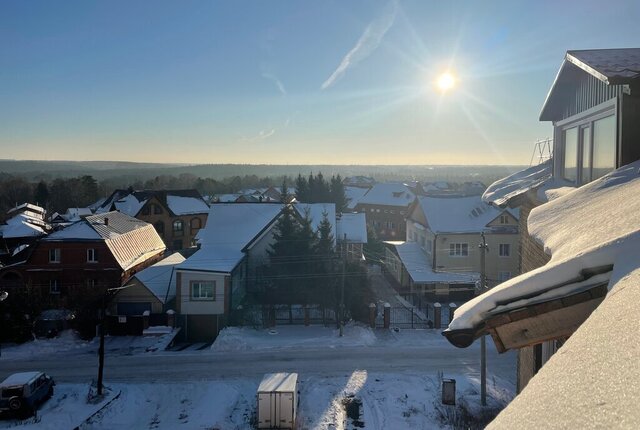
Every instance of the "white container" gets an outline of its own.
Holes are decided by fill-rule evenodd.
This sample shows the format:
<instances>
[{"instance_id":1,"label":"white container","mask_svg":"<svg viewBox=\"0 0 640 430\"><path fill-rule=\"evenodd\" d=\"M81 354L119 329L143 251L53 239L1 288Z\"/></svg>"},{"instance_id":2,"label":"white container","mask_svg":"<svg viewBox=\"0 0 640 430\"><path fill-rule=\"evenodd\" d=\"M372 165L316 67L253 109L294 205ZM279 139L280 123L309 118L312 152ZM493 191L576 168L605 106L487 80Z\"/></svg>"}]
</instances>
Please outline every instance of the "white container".
<instances>
[{"instance_id":1,"label":"white container","mask_svg":"<svg viewBox=\"0 0 640 430\"><path fill-rule=\"evenodd\" d=\"M297 392L297 385L298 373L274 373L265 375L257 390L257 402L258 424L258 429L294 429L296 420L298 399Z\"/></svg>"}]
</instances>

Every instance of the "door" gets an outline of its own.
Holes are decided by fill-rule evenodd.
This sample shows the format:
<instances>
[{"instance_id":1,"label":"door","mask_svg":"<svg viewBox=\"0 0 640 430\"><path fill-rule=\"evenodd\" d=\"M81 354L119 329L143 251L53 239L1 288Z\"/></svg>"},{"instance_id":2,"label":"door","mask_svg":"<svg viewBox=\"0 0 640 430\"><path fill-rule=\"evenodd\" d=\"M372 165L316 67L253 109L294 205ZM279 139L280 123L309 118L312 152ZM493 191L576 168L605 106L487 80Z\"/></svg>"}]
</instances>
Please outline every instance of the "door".
<instances>
[{"instance_id":1,"label":"door","mask_svg":"<svg viewBox=\"0 0 640 430\"><path fill-rule=\"evenodd\" d=\"M280 393L279 398L278 418L277 427L284 429L293 429L293 418L294 398L293 393Z\"/></svg>"},{"instance_id":2,"label":"door","mask_svg":"<svg viewBox=\"0 0 640 430\"><path fill-rule=\"evenodd\" d=\"M258 428L272 428L271 418L272 416L272 410L274 407L273 396L268 393L258 393Z\"/></svg>"}]
</instances>

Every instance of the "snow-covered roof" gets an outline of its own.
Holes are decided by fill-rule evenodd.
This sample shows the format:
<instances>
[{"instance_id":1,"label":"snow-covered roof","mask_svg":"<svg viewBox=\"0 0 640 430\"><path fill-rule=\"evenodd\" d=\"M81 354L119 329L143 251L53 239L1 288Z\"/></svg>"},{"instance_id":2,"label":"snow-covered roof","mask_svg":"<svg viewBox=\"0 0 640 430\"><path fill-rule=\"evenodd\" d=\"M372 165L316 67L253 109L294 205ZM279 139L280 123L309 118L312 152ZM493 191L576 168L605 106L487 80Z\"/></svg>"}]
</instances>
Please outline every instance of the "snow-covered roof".
<instances>
[{"instance_id":1,"label":"snow-covered roof","mask_svg":"<svg viewBox=\"0 0 640 430\"><path fill-rule=\"evenodd\" d=\"M123 270L133 267L164 251L166 246L152 225L117 211L89 216L60 231L53 233L42 240L47 242L56 241L71 242L89 240L99 240L104 241L114 257Z\"/></svg>"},{"instance_id":2,"label":"snow-covered roof","mask_svg":"<svg viewBox=\"0 0 640 430\"><path fill-rule=\"evenodd\" d=\"M42 220L35 219L23 213L19 213L19 214L7 220L5 225L0 225L0 236L6 239L18 238L37 237L48 234L45 229L46 225Z\"/></svg>"},{"instance_id":3,"label":"snow-covered roof","mask_svg":"<svg viewBox=\"0 0 640 430\"><path fill-rule=\"evenodd\" d=\"M157 297L160 302L165 303L171 300L175 297L176 292L174 268L179 264L186 260L181 254L176 252L151 266L146 268L135 275L135 278L147 288L152 293Z\"/></svg>"},{"instance_id":4,"label":"snow-covered roof","mask_svg":"<svg viewBox=\"0 0 640 430\"><path fill-rule=\"evenodd\" d=\"M347 207L349 210L353 210L362 197L370 190L367 188L358 187L350 186L344 186L345 195L347 200Z\"/></svg>"},{"instance_id":5,"label":"snow-covered roof","mask_svg":"<svg viewBox=\"0 0 640 430\"><path fill-rule=\"evenodd\" d=\"M637 339L640 332L640 272L636 246L635 253L618 256L611 282L613 287L607 297L582 325L576 330L562 347L544 366L525 388L487 428L492 429L510 429L522 427L524 422L527 428L564 428L568 429L615 428L636 428L640 420L640 372L638 368L640 361L640 344Z\"/></svg>"},{"instance_id":6,"label":"snow-covered roof","mask_svg":"<svg viewBox=\"0 0 640 430\"><path fill-rule=\"evenodd\" d=\"M575 293L613 276L606 268L613 266L613 274L620 270L619 261L627 255L637 256L640 252L640 201L637 197L640 193L640 160L618 169L601 178L564 195L531 211L528 221L528 231L535 239L544 244L545 252L551 255L551 259L546 265L505 282L459 307L448 331L477 329L492 314ZM612 279L609 283L610 290L614 283ZM601 274L591 277L590 272Z\"/></svg>"},{"instance_id":7,"label":"snow-covered roof","mask_svg":"<svg viewBox=\"0 0 640 430\"><path fill-rule=\"evenodd\" d=\"M450 197L446 198L428 197L418 197L419 203L426 217L430 229L435 233L479 233L485 230L488 224L499 216L504 211L483 202L480 196L474 196L470 197ZM509 211L514 217L518 217L518 211Z\"/></svg>"},{"instance_id":8,"label":"snow-covered roof","mask_svg":"<svg viewBox=\"0 0 640 430\"><path fill-rule=\"evenodd\" d=\"M297 390L297 383L298 373L273 373L271 374L266 374L258 387L258 392L293 392Z\"/></svg>"},{"instance_id":9,"label":"snow-covered roof","mask_svg":"<svg viewBox=\"0 0 640 430\"><path fill-rule=\"evenodd\" d=\"M175 195L167 194L166 199L169 209L177 216L193 214L200 214L209 212L209 207L202 198L177 196Z\"/></svg>"},{"instance_id":10,"label":"snow-covered roof","mask_svg":"<svg viewBox=\"0 0 640 430\"><path fill-rule=\"evenodd\" d=\"M128 194L113 203L117 211L121 212L130 216L136 216L140 211L146 202L146 199L140 201L134 194Z\"/></svg>"},{"instance_id":11,"label":"snow-covered roof","mask_svg":"<svg viewBox=\"0 0 640 430\"><path fill-rule=\"evenodd\" d=\"M214 195L214 201L221 203L228 203L235 202L242 194L237 193L235 194L218 194Z\"/></svg>"},{"instance_id":12,"label":"snow-covered roof","mask_svg":"<svg viewBox=\"0 0 640 430\"><path fill-rule=\"evenodd\" d=\"M414 283L438 283L461 284L474 284L479 278L479 274L475 272L459 273L434 271L429 263L429 259L425 252L417 242L406 242L399 245L395 245L396 250L403 265L411 277Z\"/></svg>"},{"instance_id":13,"label":"snow-covered roof","mask_svg":"<svg viewBox=\"0 0 640 430\"><path fill-rule=\"evenodd\" d=\"M177 267L178 269L211 271L228 273L232 271L244 256L243 249L267 226L276 219L284 206L280 204L254 203L222 203L211 206L206 226L198 232L196 238L200 244L201 248Z\"/></svg>"},{"instance_id":14,"label":"snow-covered roof","mask_svg":"<svg viewBox=\"0 0 640 430\"><path fill-rule=\"evenodd\" d=\"M508 204L510 200L538 187L552 178L552 160L550 159L543 163L535 165L494 182L487 188L482 196L482 200L487 203L502 207Z\"/></svg>"},{"instance_id":15,"label":"snow-covered roof","mask_svg":"<svg viewBox=\"0 0 640 430\"><path fill-rule=\"evenodd\" d=\"M343 213L336 221L336 239L339 241L344 241L346 236L346 241L353 243L367 243L366 213Z\"/></svg>"},{"instance_id":16,"label":"snow-covered roof","mask_svg":"<svg viewBox=\"0 0 640 430\"><path fill-rule=\"evenodd\" d=\"M407 207L415 200L415 195L407 185L400 183L379 183L372 186L372 187L365 195L361 197L358 203L363 204L383 205L392 206L402 206Z\"/></svg>"},{"instance_id":17,"label":"snow-covered roof","mask_svg":"<svg viewBox=\"0 0 640 430\"><path fill-rule=\"evenodd\" d=\"M24 203L14 207L8 210L7 213L9 215L13 213L26 211L34 213L39 215L40 219L43 219L44 214L47 213L45 209L39 206L28 203Z\"/></svg>"}]
</instances>

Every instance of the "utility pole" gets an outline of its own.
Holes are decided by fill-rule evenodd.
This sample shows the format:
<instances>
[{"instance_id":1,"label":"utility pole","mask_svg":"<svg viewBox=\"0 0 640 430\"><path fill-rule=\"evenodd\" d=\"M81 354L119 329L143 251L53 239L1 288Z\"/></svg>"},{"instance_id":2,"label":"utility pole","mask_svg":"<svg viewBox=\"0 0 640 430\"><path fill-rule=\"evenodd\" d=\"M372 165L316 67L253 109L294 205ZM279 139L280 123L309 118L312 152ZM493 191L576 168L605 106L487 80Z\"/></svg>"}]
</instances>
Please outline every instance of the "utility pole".
<instances>
[{"instance_id":1,"label":"utility pole","mask_svg":"<svg viewBox=\"0 0 640 430\"><path fill-rule=\"evenodd\" d=\"M342 257L342 268L341 287L340 310L340 321L339 336L342 337L344 329L344 307L345 309L344 300L344 294L346 270L346 258L347 252L346 233L344 234L343 249L344 253Z\"/></svg>"},{"instance_id":2,"label":"utility pole","mask_svg":"<svg viewBox=\"0 0 640 430\"><path fill-rule=\"evenodd\" d=\"M97 391L97 395L100 396L103 394L103 380L104 358L105 353L104 349L105 335L105 324L106 302L106 297L107 292L106 291L102 298L101 304L100 319L100 341L98 353L99 353L99 366L98 370Z\"/></svg>"},{"instance_id":3,"label":"utility pole","mask_svg":"<svg viewBox=\"0 0 640 430\"><path fill-rule=\"evenodd\" d=\"M483 334L481 338L481 405L486 407L486 342L485 337L487 336ZM482 243L479 244L481 264L481 293L484 292L487 286L486 279L486 257L485 255L488 250L484 233L483 231L481 234Z\"/></svg>"}]
</instances>

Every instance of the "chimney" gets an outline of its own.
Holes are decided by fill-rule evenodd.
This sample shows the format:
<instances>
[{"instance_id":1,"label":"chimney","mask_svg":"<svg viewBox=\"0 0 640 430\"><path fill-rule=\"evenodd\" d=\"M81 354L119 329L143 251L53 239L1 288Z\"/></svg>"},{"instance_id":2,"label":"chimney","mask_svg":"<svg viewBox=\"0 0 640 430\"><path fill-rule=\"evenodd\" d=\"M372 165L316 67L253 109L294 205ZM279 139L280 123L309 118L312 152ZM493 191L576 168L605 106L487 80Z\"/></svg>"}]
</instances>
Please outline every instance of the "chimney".
<instances>
[{"instance_id":1,"label":"chimney","mask_svg":"<svg viewBox=\"0 0 640 430\"><path fill-rule=\"evenodd\" d=\"M104 219L104 225L107 226L109 225L109 219L110 218L106 217Z\"/></svg>"}]
</instances>

